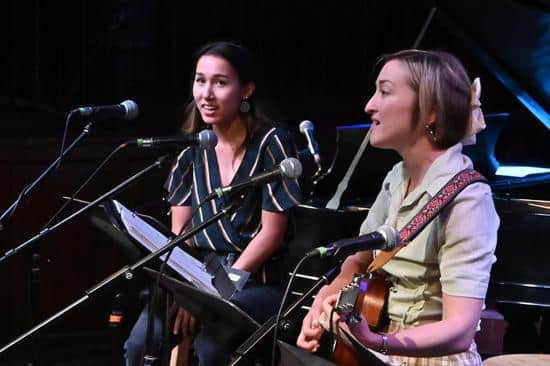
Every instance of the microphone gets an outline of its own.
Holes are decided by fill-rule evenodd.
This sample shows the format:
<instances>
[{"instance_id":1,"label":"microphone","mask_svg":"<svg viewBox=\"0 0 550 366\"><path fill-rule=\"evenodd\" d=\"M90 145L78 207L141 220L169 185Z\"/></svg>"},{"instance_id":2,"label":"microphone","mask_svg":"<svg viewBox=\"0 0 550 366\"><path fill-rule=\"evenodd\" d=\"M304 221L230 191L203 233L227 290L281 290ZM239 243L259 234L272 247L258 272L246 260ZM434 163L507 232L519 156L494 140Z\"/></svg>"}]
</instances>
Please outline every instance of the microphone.
<instances>
[{"instance_id":1,"label":"microphone","mask_svg":"<svg viewBox=\"0 0 550 366\"><path fill-rule=\"evenodd\" d=\"M291 157L285 159L278 165L272 169L255 175L239 183L229 186L216 188L213 192L206 196L205 201L206 201L216 198L220 198L228 194L238 192L248 188L264 184L283 178L292 179L300 177L302 172L302 166L299 160Z\"/></svg>"},{"instance_id":2,"label":"microphone","mask_svg":"<svg viewBox=\"0 0 550 366\"><path fill-rule=\"evenodd\" d=\"M117 105L99 106L95 106L83 107L72 110L71 113L75 113L83 117L88 117L93 116L96 120L100 120L114 118L119 118L129 120L131 120L137 117L139 113L139 107L134 101L130 100L126 100Z\"/></svg>"},{"instance_id":3,"label":"microphone","mask_svg":"<svg viewBox=\"0 0 550 366\"><path fill-rule=\"evenodd\" d=\"M314 256L324 257L337 255L341 253L347 256L355 253L359 251L378 249L385 251L390 251L399 245L399 235L396 229L389 225L383 225L376 230L376 231L353 238L342 239L330 244L325 247L321 246L310 251L305 255L309 257Z\"/></svg>"},{"instance_id":4,"label":"microphone","mask_svg":"<svg viewBox=\"0 0 550 366\"><path fill-rule=\"evenodd\" d=\"M308 144L308 149L314 160L319 170L322 170L320 153L319 152L319 148L316 140L314 134L314 126L312 122L308 120L305 120L300 123L299 128L300 132L305 136Z\"/></svg>"},{"instance_id":5,"label":"microphone","mask_svg":"<svg viewBox=\"0 0 550 366\"><path fill-rule=\"evenodd\" d=\"M196 144L205 149L214 148L217 144L217 137L213 131L209 130L203 130L199 132L199 133L181 136L156 137L140 138L131 141L131 143L135 143L138 147L143 147L147 148L165 144L171 144L194 145Z\"/></svg>"}]
</instances>

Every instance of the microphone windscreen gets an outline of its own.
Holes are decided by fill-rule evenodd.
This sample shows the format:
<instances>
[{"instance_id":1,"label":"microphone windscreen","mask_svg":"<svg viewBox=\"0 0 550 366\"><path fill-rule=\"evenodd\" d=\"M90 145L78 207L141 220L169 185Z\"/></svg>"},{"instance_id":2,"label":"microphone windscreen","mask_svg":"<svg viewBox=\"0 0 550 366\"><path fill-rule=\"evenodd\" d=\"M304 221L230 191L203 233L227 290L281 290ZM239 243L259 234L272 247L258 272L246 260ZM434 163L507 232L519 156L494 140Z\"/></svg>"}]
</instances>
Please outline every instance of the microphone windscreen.
<instances>
[{"instance_id":1,"label":"microphone windscreen","mask_svg":"<svg viewBox=\"0 0 550 366\"><path fill-rule=\"evenodd\" d=\"M139 109L138 104L131 100L126 100L119 104L122 105L125 110L124 117L124 119L131 120L136 118L139 114Z\"/></svg>"},{"instance_id":2,"label":"microphone windscreen","mask_svg":"<svg viewBox=\"0 0 550 366\"><path fill-rule=\"evenodd\" d=\"M285 178L293 179L298 178L301 176L302 172L302 165L298 159L294 158L289 158L285 159L279 164L281 173Z\"/></svg>"},{"instance_id":3,"label":"microphone windscreen","mask_svg":"<svg viewBox=\"0 0 550 366\"><path fill-rule=\"evenodd\" d=\"M380 233L384 236L385 240L385 247L383 250L387 251L392 250L400 244L400 240L399 233L394 227L390 225L385 224L381 226L380 226L376 231Z\"/></svg>"},{"instance_id":4,"label":"microphone windscreen","mask_svg":"<svg viewBox=\"0 0 550 366\"><path fill-rule=\"evenodd\" d=\"M204 130L200 132L199 132L197 136L200 146L205 149L214 148L217 144L217 137L213 131L209 130Z\"/></svg>"},{"instance_id":5,"label":"microphone windscreen","mask_svg":"<svg viewBox=\"0 0 550 366\"><path fill-rule=\"evenodd\" d=\"M305 120L300 123L299 128L300 132L303 134L308 130L314 130L314 126L312 122L308 120Z\"/></svg>"}]
</instances>

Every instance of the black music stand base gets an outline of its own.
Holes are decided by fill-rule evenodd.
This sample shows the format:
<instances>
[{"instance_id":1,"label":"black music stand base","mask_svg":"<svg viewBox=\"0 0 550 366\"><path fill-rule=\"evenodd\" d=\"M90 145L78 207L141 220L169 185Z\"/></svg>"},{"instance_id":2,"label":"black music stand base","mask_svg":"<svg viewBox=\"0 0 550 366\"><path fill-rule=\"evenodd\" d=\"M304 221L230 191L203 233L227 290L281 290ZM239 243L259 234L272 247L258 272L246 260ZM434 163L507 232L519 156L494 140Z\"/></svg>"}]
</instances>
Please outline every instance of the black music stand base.
<instances>
[{"instance_id":1,"label":"black music stand base","mask_svg":"<svg viewBox=\"0 0 550 366\"><path fill-rule=\"evenodd\" d=\"M189 284L164 274L160 280L160 285L172 294L176 303L185 308L192 314L200 319L201 326L210 328L208 332L217 343L226 345L228 349L234 350L248 337L258 330L260 326L257 322L234 304L222 298L205 292ZM278 341L280 353L280 366L334 366L335 364L322 358L284 342ZM158 276L158 271L144 267L145 272L153 276ZM250 356L254 359L255 351ZM249 364L244 359L243 365ZM371 355L376 361L375 356Z\"/></svg>"},{"instance_id":2,"label":"black music stand base","mask_svg":"<svg viewBox=\"0 0 550 366\"><path fill-rule=\"evenodd\" d=\"M335 366L335 364L323 358L317 356L304 350L298 348L282 341L277 341L280 352L280 361L279 366Z\"/></svg>"},{"instance_id":3,"label":"black music stand base","mask_svg":"<svg viewBox=\"0 0 550 366\"><path fill-rule=\"evenodd\" d=\"M203 329L207 328L206 332L210 338L218 344L223 344L225 348L231 351L236 349L243 341L260 327L258 323L242 310L234 304L229 301L222 298L203 291L189 284L167 275L163 274L160 280L160 286L164 288L171 293L176 303L186 309L194 316L198 318ZM142 269L148 274L154 276L158 275L158 271L145 267Z\"/></svg>"}]
</instances>

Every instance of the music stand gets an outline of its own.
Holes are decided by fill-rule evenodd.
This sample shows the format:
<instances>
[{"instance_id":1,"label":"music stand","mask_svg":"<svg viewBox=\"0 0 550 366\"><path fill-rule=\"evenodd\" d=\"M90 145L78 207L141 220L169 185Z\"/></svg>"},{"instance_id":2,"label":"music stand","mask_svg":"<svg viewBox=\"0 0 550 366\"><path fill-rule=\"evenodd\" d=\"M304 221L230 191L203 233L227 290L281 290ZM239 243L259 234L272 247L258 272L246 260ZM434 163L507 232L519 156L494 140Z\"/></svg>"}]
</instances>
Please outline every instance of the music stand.
<instances>
[{"instance_id":1,"label":"music stand","mask_svg":"<svg viewBox=\"0 0 550 366\"><path fill-rule=\"evenodd\" d=\"M337 364L281 341L278 341L279 348L281 353L281 360L279 366L334 366ZM355 349L361 365L378 366L385 366L392 365L387 357L383 355L372 353L374 352L356 343Z\"/></svg>"},{"instance_id":2,"label":"music stand","mask_svg":"<svg viewBox=\"0 0 550 366\"><path fill-rule=\"evenodd\" d=\"M282 341L277 341L281 355L279 366L335 366L336 364L303 350Z\"/></svg>"},{"instance_id":3,"label":"music stand","mask_svg":"<svg viewBox=\"0 0 550 366\"><path fill-rule=\"evenodd\" d=\"M202 327L206 327L215 331L208 333L214 336L217 342L222 342L232 349L236 349L244 339L256 331L261 326L255 320L234 304L222 297L210 294L182 281L176 279L170 276L163 274L160 280L160 285L170 292L173 296L176 303L186 309L200 320ZM159 273L155 270L145 267L142 269L147 273L156 277Z\"/></svg>"},{"instance_id":4,"label":"music stand","mask_svg":"<svg viewBox=\"0 0 550 366\"><path fill-rule=\"evenodd\" d=\"M384 355L366 347L360 343L353 337L348 337L348 338L354 346L355 351L360 362L362 364L374 366L382 366L393 365L388 356Z\"/></svg>"}]
</instances>

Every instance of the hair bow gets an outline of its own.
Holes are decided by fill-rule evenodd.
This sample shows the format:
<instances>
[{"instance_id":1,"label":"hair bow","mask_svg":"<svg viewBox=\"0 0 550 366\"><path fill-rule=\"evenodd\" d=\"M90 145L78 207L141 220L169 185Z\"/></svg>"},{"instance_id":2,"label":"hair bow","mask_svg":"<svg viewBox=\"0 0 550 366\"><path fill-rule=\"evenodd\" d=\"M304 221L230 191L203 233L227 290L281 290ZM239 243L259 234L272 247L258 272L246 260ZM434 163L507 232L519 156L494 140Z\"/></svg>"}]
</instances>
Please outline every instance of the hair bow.
<instances>
[{"instance_id":1,"label":"hair bow","mask_svg":"<svg viewBox=\"0 0 550 366\"><path fill-rule=\"evenodd\" d=\"M476 143L476 134L487 127L485 122L483 113L481 109L480 97L481 93L481 85L479 77L473 81L471 88L471 101L470 105L471 111L470 120L469 118L468 127L465 136L461 141L463 145L472 145Z\"/></svg>"}]
</instances>

